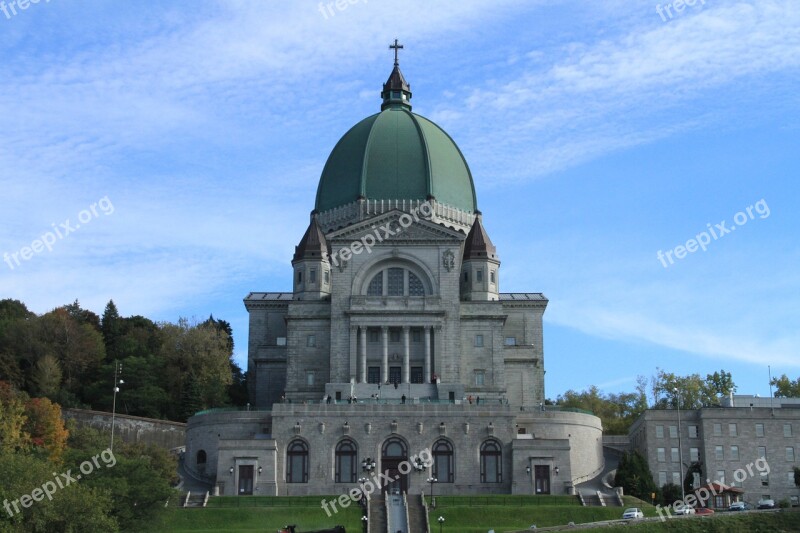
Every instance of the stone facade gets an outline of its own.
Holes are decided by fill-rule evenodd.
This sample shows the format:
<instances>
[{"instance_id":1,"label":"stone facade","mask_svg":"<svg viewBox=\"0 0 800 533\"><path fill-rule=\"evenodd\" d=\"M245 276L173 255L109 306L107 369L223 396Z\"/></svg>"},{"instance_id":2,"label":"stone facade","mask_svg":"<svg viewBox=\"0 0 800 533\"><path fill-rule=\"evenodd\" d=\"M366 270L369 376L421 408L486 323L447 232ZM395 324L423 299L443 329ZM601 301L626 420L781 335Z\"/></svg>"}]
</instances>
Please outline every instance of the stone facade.
<instances>
[{"instance_id":1,"label":"stone facade","mask_svg":"<svg viewBox=\"0 0 800 533\"><path fill-rule=\"evenodd\" d=\"M314 211L292 259L292 292L251 292L243 301L249 313L248 381L252 412L201 413L188 420L187 469L213 484L220 495L292 495L345 493L362 476L375 472L400 476L390 489L419 493L430 475L442 477L434 490L441 494L569 493L576 479L586 479L603 469L602 432L599 419L587 414L540 410L544 399L543 317L548 301L541 293L501 293L501 261L483 225L468 165L451 138L431 122L410 112L410 91L395 64L380 115L363 120L339 141L324 169ZM433 463L422 471L405 474L397 469L424 451L434 454ZM454 206L435 199L450 198Z\"/></svg>"},{"instance_id":2,"label":"stone facade","mask_svg":"<svg viewBox=\"0 0 800 533\"><path fill-rule=\"evenodd\" d=\"M680 481L680 460L683 459L683 476L691 463L699 461L702 466L702 473L698 481L703 485L710 481L718 481L744 490L743 499L752 503L765 499L781 500L785 498L799 504L800 489L794 485L793 469L800 465L800 408L800 402L784 399L774 399L772 408L761 399L744 396L735 396L732 407L680 410L680 448L678 438L678 410L648 410L633 424L629 433L631 445L646 458L657 485Z\"/></svg>"}]
</instances>

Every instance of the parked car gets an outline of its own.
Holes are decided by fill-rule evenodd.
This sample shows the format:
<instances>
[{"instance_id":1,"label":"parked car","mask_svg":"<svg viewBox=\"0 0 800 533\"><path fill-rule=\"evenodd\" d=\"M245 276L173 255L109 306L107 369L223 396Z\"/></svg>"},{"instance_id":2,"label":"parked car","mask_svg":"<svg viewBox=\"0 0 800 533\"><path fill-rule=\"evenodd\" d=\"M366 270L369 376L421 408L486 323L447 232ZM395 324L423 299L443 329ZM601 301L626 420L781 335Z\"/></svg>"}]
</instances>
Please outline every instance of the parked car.
<instances>
[{"instance_id":1,"label":"parked car","mask_svg":"<svg viewBox=\"0 0 800 533\"><path fill-rule=\"evenodd\" d=\"M714 510L707 508L703 507L705 508L700 508L696 509L696 515L710 515L714 514Z\"/></svg>"},{"instance_id":2,"label":"parked car","mask_svg":"<svg viewBox=\"0 0 800 533\"><path fill-rule=\"evenodd\" d=\"M640 508L626 508L623 514L622 519L637 519L644 518L644 514Z\"/></svg>"},{"instance_id":3,"label":"parked car","mask_svg":"<svg viewBox=\"0 0 800 533\"><path fill-rule=\"evenodd\" d=\"M732 503L729 507L729 511L741 511L750 510L754 507L746 502L742 501Z\"/></svg>"},{"instance_id":4,"label":"parked car","mask_svg":"<svg viewBox=\"0 0 800 533\"><path fill-rule=\"evenodd\" d=\"M696 513L696 510L692 507L688 506L684 506L675 510L675 515L692 515Z\"/></svg>"},{"instance_id":5,"label":"parked car","mask_svg":"<svg viewBox=\"0 0 800 533\"><path fill-rule=\"evenodd\" d=\"M774 500L770 499L765 499L763 500L759 500L757 508L760 509L771 509L775 508L775 504Z\"/></svg>"}]
</instances>

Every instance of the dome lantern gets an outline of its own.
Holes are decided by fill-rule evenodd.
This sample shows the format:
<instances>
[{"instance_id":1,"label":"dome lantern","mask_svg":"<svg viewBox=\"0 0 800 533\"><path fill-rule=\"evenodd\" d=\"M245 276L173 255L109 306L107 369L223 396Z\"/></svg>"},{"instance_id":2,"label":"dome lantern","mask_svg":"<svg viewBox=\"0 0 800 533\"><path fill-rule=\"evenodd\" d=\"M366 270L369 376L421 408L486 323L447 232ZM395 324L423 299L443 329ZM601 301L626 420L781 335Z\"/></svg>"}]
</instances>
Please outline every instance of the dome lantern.
<instances>
[{"instance_id":1,"label":"dome lantern","mask_svg":"<svg viewBox=\"0 0 800 533\"><path fill-rule=\"evenodd\" d=\"M398 50L405 48L396 38L394 43L388 47L394 50L395 59L393 69L387 81L383 86L383 90L381 94L383 101L381 107L381 111L391 107L402 107L411 110L410 100L412 96L410 87L399 68Z\"/></svg>"}]
</instances>

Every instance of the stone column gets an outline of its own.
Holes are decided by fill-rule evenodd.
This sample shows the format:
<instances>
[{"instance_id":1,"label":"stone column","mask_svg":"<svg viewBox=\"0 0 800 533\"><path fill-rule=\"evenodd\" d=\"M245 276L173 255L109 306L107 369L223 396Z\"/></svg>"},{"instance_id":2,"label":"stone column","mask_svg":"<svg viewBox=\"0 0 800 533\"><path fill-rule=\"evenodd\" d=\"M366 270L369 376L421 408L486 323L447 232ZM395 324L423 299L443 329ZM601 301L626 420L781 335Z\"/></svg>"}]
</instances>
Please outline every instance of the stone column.
<instances>
[{"instance_id":1,"label":"stone column","mask_svg":"<svg viewBox=\"0 0 800 533\"><path fill-rule=\"evenodd\" d=\"M403 358L402 379L402 383L410 383L410 338L409 340L410 333L410 326L402 326L403 342Z\"/></svg>"},{"instance_id":2,"label":"stone column","mask_svg":"<svg viewBox=\"0 0 800 533\"><path fill-rule=\"evenodd\" d=\"M367 327L361 326L359 330L360 336L360 382L363 383L367 383L367 356L366 352L367 342Z\"/></svg>"},{"instance_id":3,"label":"stone column","mask_svg":"<svg viewBox=\"0 0 800 533\"><path fill-rule=\"evenodd\" d=\"M424 330L424 382L427 384L431 384L431 327L425 325Z\"/></svg>"},{"instance_id":4,"label":"stone column","mask_svg":"<svg viewBox=\"0 0 800 533\"><path fill-rule=\"evenodd\" d=\"M382 371L381 382L385 383L389 378L389 369L388 352L389 330L388 326L381 326L382 338Z\"/></svg>"}]
</instances>

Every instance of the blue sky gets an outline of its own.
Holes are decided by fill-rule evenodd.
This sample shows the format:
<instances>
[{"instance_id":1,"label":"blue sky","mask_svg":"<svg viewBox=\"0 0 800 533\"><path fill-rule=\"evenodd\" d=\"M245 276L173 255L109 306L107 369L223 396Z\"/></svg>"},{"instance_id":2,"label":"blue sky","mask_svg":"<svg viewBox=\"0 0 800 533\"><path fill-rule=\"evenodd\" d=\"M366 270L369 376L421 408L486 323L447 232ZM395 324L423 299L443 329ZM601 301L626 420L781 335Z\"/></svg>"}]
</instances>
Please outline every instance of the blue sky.
<instances>
[{"instance_id":1,"label":"blue sky","mask_svg":"<svg viewBox=\"0 0 800 533\"><path fill-rule=\"evenodd\" d=\"M485 224L502 260L501 289L507 292L544 292L551 301L545 316L546 396L596 385L609 392L633 390L636 374L651 376L658 367L681 374L731 370L741 393L768 395L767 367L797 378L800 364L800 208L800 2L699 0L681 11L648 1L407 1L403 3L363 0L320 6L320 2L118 2L43 0L0 16L0 200L0 254L0 296L21 299L39 314L76 299L99 314L112 297L123 315L142 314L160 321L214 315L232 322L239 364L246 365L247 315L241 300L249 292L291 289L291 255L307 224L323 164L338 138L357 121L379 110L381 86L391 70L390 42L397 36L404 45L400 66L412 86L414 110L443 126L461 147L471 167ZM693 252L675 250L722 221L727 232ZM20 255L23 248L55 228L62 234L51 245ZM672 252L673 264L658 259L657 252Z\"/></svg>"}]
</instances>

